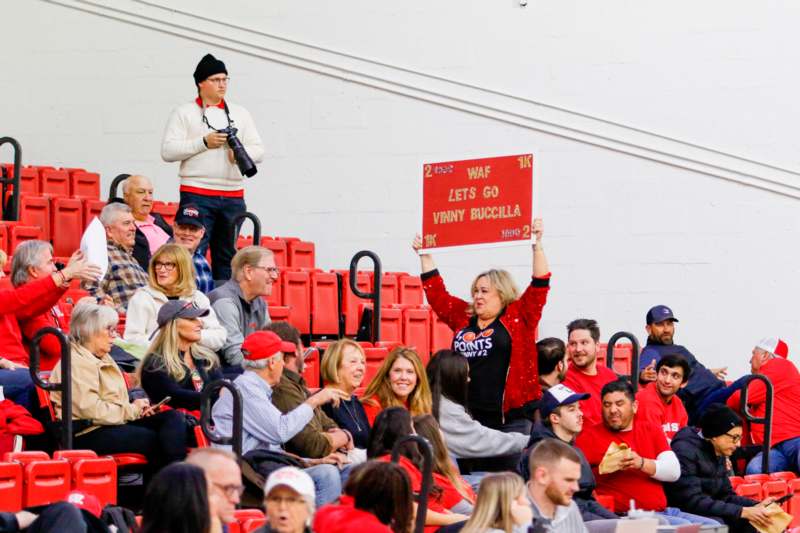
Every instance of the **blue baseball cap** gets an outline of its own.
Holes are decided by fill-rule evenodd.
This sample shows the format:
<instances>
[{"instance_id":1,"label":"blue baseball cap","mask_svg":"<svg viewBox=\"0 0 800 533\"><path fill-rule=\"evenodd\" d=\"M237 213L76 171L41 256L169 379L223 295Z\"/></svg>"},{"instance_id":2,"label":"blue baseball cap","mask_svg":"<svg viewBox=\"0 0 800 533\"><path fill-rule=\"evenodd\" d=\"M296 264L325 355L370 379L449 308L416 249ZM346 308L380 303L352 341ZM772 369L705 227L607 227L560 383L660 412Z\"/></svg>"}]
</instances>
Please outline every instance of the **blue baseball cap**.
<instances>
[{"instance_id":1,"label":"blue baseball cap","mask_svg":"<svg viewBox=\"0 0 800 533\"><path fill-rule=\"evenodd\" d=\"M647 326L649 325L667 320L671 320L674 322L680 322L675 317L672 310L668 307L664 305L658 305L653 307L647 312L646 319Z\"/></svg>"},{"instance_id":2,"label":"blue baseball cap","mask_svg":"<svg viewBox=\"0 0 800 533\"><path fill-rule=\"evenodd\" d=\"M591 395L587 393L577 393L563 384L558 384L545 391L540 402L540 409L542 417L546 419L551 414L553 410L560 406L574 403L578 401L588 399Z\"/></svg>"}]
</instances>

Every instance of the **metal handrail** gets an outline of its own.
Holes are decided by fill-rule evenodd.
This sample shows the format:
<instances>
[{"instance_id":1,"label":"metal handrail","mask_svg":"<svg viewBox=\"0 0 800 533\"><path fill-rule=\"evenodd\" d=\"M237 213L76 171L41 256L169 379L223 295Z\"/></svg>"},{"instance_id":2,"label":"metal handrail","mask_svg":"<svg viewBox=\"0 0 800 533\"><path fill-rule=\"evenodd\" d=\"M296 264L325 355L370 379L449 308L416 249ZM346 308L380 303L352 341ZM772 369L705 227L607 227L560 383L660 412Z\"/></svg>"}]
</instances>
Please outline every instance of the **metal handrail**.
<instances>
[{"instance_id":1,"label":"metal handrail","mask_svg":"<svg viewBox=\"0 0 800 533\"><path fill-rule=\"evenodd\" d=\"M244 219L250 219L253 224L253 245L260 245L261 239L261 224L258 216L251 212L243 212L235 217L234 222L236 229L233 233L233 245L235 249L241 226Z\"/></svg>"},{"instance_id":2,"label":"metal handrail","mask_svg":"<svg viewBox=\"0 0 800 533\"><path fill-rule=\"evenodd\" d=\"M231 445L238 461L241 462L242 456L243 422L243 402L241 393L231 381L223 379L212 382L204 387L201 396L201 418L200 423L203 433L210 442L222 445ZM212 404L216 399L217 393L224 388L232 394L233 400L233 421L232 435L228 436L221 435L216 429L211 427L211 416Z\"/></svg>"},{"instance_id":3,"label":"metal handrail","mask_svg":"<svg viewBox=\"0 0 800 533\"><path fill-rule=\"evenodd\" d=\"M112 181L109 189L109 193L108 202L116 198L120 198L117 195L117 190L120 183L125 180L131 176L131 174L124 174L124 173L116 176Z\"/></svg>"},{"instance_id":4,"label":"metal handrail","mask_svg":"<svg viewBox=\"0 0 800 533\"><path fill-rule=\"evenodd\" d=\"M764 437L762 447L762 473L769 473L769 454L771 447L772 419L773 411L773 386L769 378L761 374L753 374L746 377L743 382L741 390L740 404L740 408L746 420L750 423L759 423L764 424ZM762 381L766 389L766 396L765 417L756 417L751 414L748 408L747 403L748 385L753 381Z\"/></svg>"},{"instance_id":5,"label":"metal handrail","mask_svg":"<svg viewBox=\"0 0 800 533\"><path fill-rule=\"evenodd\" d=\"M613 370L614 356L614 348L617 342L622 338L626 338L631 341L632 347L631 373L628 378L635 392L638 389L639 359L640 344L636 336L628 332L620 331L611 336L607 344L606 359L606 364L609 369Z\"/></svg>"},{"instance_id":6,"label":"metal handrail","mask_svg":"<svg viewBox=\"0 0 800 533\"><path fill-rule=\"evenodd\" d=\"M351 291L360 298L372 300L373 307L372 334L371 342L380 342L381 307L381 297L382 269L381 262L377 254L371 251L363 250L355 254L351 260L350 264L349 277ZM372 292L365 293L360 290L357 285L357 281L358 263L362 257L369 257L373 262L373 283Z\"/></svg>"},{"instance_id":7,"label":"metal handrail","mask_svg":"<svg viewBox=\"0 0 800 533\"><path fill-rule=\"evenodd\" d=\"M13 176L9 178L5 176L5 171L2 175L2 198L6 198L6 193L8 189L9 181L13 188L10 200L12 208L11 218L7 217L6 209L3 209L3 218L6 220L19 220L19 215L21 156L22 151L20 143L15 139L11 137L2 137L0 140L0 146L7 144L11 144L14 151L14 167Z\"/></svg>"},{"instance_id":8,"label":"metal handrail","mask_svg":"<svg viewBox=\"0 0 800 533\"><path fill-rule=\"evenodd\" d=\"M31 342L29 369L31 378L35 385L47 391L57 391L61 393L61 448L67 450L72 449L73 439L72 412L71 361L71 349L68 340L62 331L54 327L44 327L36 332ZM44 382L39 376L40 362L40 344L45 335L54 335L58 339L61 350L60 364L61 368L61 383Z\"/></svg>"},{"instance_id":9,"label":"metal handrail","mask_svg":"<svg viewBox=\"0 0 800 533\"><path fill-rule=\"evenodd\" d=\"M396 464L399 460L400 450L403 444L413 441L417 443L423 455L423 465L421 490L418 496L418 504L415 524L414 533L423 533L425 525L428 497L432 483L432 462L433 462L431 446L426 439L418 435L408 435L398 440L392 448L391 461Z\"/></svg>"}]
</instances>

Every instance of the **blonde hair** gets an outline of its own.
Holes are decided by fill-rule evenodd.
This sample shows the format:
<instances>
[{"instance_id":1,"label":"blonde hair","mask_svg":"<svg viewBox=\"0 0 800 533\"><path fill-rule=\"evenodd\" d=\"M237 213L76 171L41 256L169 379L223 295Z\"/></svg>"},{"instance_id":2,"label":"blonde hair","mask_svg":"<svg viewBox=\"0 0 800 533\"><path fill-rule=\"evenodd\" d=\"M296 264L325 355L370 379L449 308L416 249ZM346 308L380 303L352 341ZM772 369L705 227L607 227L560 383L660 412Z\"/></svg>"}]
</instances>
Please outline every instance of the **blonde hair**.
<instances>
[{"instance_id":1,"label":"blonde hair","mask_svg":"<svg viewBox=\"0 0 800 533\"><path fill-rule=\"evenodd\" d=\"M179 347L179 336L177 326L179 318L171 321L159 330L158 334L148 349L148 353L137 372L140 383L142 368L152 365L155 370L165 370L173 380L180 382L186 375L186 368ZM193 342L189 350L192 357L203 363L206 370L219 366L219 359L215 353Z\"/></svg>"},{"instance_id":2,"label":"blonde hair","mask_svg":"<svg viewBox=\"0 0 800 533\"><path fill-rule=\"evenodd\" d=\"M338 370L341 365L344 354L346 348L350 347L358 351L365 361L366 357L363 348L356 342L350 339L341 339L332 343L326 348L321 364L321 376L324 382L328 384L335 384L340 382L339 379Z\"/></svg>"},{"instance_id":3,"label":"blonde hair","mask_svg":"<svg viewBox=\"0 0 800 533\"><path fill-rule=\"evenodd\" d=\"M468 490L466 481L461 477L450 456L443 436L438 423L432 414L425 414L413 418L413 421L415 430L418 435L428 440L431 445L433 460L433 471L447 478L462 498L473 504L475 503L473 494Z\"/></svg>"},{"instance_id":4,"label":"blonde hair","mask_svg":"<svg viewBox=\"0 0 800 533\"><path fill-rule=\"evenodd\" d=\"M508 271L499 269L490 269L490 270L482 272L475 277L470 288L470 293L474 299L475 294L477 290L477 284L480 279L484 277L488 279L490 285L497 290L503 309L519 297L519 291L511 275ZM469 315L475 315L474 304L470 304Z\"/></svg>"},{"instance_id":5,"label":"blonde hair","mask_svg":"<svg viewBox=\"0 0 800 533\"><path fill-rule=\"evenodd\" d=\"M499 529L507 533L511 533L514 526L514 522L511 511L511 502L521 495L524 488L523 480L516 474L511 472L490 474L482 479L473 513L462 529L461 533L482 533L491 528Z\"/></svg>"},{"instance_id":6,"label":"blonde hair","mask_svg":"<svg viewBox=\"0 0 800 533\"><path fill-rule=\"evenodd\" d=\"M191 297L196 290L195 272L192 259L187 250L179 244L169 243L161 246L151 257L148 267L149 285L168 296ZM176 266L177 278L174 286L168 288L159 284L155 271L155 263L163 259L174 262Z\"/></svg>"},{"instance_id":7,"label":"blonde hair","mask_svg":"<svg viewBox=\"0 0 800 533\"><path fill-rule=\"evenodd\" d=\"M395 395L391 388L389 373L396 360L402 358L408 360L413 365L417 378L416 384L408 399L408 408L412 416L432 413L432 398L425 370L417 353L412 349L405 347L398 347L391 351L380 367L364 393L365 402L383 409L391 407L407 407Z\"/></svg>"},{"instance_id":8,"label":"blonde hair","mask_svg":"<svg viewBox=\"0 0 800 533\"><path fill-rule=\"evenodd\" d=\"M244 267L248 265L252 267L256 267L263 257L273 255L272 251L264 247L256 245L251 245L238 250L231 261L232 279L237 281L241 281L241 275Z\"/></svg>"}]
</instances>

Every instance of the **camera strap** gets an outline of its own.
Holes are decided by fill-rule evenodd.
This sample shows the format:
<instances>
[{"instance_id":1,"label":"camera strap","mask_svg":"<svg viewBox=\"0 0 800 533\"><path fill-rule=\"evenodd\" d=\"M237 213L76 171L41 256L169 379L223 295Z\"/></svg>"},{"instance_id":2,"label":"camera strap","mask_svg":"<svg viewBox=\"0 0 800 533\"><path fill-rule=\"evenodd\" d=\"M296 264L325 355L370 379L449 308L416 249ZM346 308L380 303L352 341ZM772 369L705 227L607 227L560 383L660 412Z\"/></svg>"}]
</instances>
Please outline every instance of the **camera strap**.
<instances>
[{"instance_id":1,"label":"camera strap","mask_svg":"<svg viewBox=\"0 0 800 533\"><path fill-rule=\"evenodd\" d=\"M228 126L222 130L215 128L211 126L207 119L206 112L207 106L204 105L202 109L202 119L206 126L211 130L218 133L226 129L234 126L235 122L231 119L227 103L223 99L223 104Z\"/></svg>"}]
</instances>

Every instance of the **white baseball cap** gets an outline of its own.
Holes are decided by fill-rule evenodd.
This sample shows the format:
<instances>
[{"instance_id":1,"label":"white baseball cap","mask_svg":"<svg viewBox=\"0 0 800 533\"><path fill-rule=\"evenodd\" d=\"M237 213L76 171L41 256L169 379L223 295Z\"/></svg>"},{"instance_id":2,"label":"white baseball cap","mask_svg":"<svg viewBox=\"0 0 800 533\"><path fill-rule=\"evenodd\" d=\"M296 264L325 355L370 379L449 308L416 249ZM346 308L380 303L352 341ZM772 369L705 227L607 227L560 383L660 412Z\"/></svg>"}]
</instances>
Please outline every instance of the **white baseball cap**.
<instances>
[{"instance_id":1,"label":"white baseball cap","mask_svg":"<svg viewBox=\"0 0 800 533\"><path fill-rule=\"evenodd\" d=\"M307 500L312 506L315 500L315 487L313 481L310 476L301 469L291 466L286 466L272 472L269 476L266 483L264 491L266 497L273 489L279 486L285 486L292 489Z\"/></svg>"},{"instance_id":2,"label":"white baseball cap","mask_svg":"<svg viewBox=\"0 0 800 533\"><path fill-rule=\"evenodd\" d=\"M776 337L768 337L760 340L755 347L781 357L788 359L788 346L786 342Z\"/></svg>"}]
</instances>

